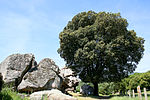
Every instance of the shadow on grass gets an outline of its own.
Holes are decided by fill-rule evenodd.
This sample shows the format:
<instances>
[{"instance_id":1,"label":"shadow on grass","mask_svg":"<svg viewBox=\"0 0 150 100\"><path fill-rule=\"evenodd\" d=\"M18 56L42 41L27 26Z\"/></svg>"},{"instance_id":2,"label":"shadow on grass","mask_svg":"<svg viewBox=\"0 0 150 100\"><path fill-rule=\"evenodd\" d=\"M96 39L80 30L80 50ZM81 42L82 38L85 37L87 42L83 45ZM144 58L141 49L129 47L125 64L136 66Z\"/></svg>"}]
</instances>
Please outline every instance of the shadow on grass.
<instances>
[{"instance_id":1,"label":"shadow on grass","mask_svg":"<svg viewBox=\"0 0 150 100\"><path fill-rule=\"evenodd\" d=\"M81 95L81 94L76 97L89 97L95 99L110 99L112 97L110 96L99 96L87 95L89 96L85 95Z\"/></svg>"}]
</instances>

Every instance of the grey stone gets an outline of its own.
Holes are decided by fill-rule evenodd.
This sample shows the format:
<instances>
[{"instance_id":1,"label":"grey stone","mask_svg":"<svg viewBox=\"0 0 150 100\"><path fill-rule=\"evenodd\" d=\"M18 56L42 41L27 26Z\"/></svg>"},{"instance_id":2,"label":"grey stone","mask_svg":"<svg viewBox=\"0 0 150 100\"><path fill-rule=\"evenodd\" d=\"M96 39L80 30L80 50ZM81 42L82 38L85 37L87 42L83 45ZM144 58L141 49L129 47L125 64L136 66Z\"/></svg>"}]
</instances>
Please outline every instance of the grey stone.
<instances>
[{"instance_id":1,"label":"grey stone","mask_svg":"<svg viewBox=\"0 0 150 100\"><path fill-rule=\"evenodd\" d=\"M71 90L69 91L74 91L80 80L81 79L77 78L77 74L69 68L65 67L60 70L60 75L63 79L62 90L63 91L65 92Z\"/></svg>"},{"instance_id":2,"label":"grey stone","mask_svg":"<svg viewBox=\"0 0 150 100\"><path fill-rule=\"evenodd\" d=\"M51 89L53 90L47 90L43 91L35 92L30 95L30 100L40 100L44 99L49 100L77 100L77 99L68 95L64 94L60 91L56 89Z\"/></svg>"},{"instance_id":3,"label":"grey stone","mask_svg":"<svg viewBox=\"0 0 150 100\"><path fill-rule=\"evenodd\" d=\"M63 77L76 76L76 73L69 68L67 67L65 67L60 70L60 75Z\"/></svg>"},{"instance_id":4,"label":"grey stone","mask_svg":"<svg viewBox=\"0 0 150 100\"><path fill-rule=\"evenodd\" d=\"M54 61L50 60L52 59L46 58L44 59L35 67L29 70L29 72L25 74L25 76L23 78L22 82L19 84L18 89L21 92L31 92L45 90L51 89L53 88L60 89L62 84L62 78L58 75L59 73L59 69L57 65L55 65Z\"/></svg>"},{"instance_id":5,"label":"grey stone","mask_svg":"<svg viewBox=\"0 0 150 100\"><path fill-rule=\"evenodd\" d=\"M14 87L17 86L18 86L21 81L23 77L28 71L36 62L34 60L34 55L32 54L15 54L8 56L2 63L1 61L0 68L0 72L2 73L4 82L7 84L10 84L14 86Z\"/></svg>"},{"instance_id":6,"label":"grey stone","mask_svg":"<svg viewBox=\"0 0 150 100\"><path fill-rule=\"evenodd\" d=\"M89 85L85 84L81 86L80 89L80 93L84 95L90 95L94 94L94 88Z\"/></svg>"}]
</instances>

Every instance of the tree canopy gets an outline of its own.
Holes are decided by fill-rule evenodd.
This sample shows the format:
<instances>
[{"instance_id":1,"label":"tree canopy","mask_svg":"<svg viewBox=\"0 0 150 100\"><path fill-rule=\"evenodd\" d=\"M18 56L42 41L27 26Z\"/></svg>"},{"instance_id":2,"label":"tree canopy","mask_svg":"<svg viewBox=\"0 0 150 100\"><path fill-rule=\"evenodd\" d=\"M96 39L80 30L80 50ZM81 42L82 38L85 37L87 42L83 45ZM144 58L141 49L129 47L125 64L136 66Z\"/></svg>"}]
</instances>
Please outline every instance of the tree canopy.
<instances>
[{"instance_id":1,"label":"tree canopy","mask_svg":"<svg viewBox=\"0 0 150 100\"><path fill-rule=\"evenodd\" d=\"M62 31L59 36L60 42L60 47L58 50L58 52L62 58L66 61L66 65L71 68L77 72L82 81L87 82L92 82L94 85L95 90L95 94L96 94L99 82L112 81L117 81L127 76L134 71L143 55L144 49L144 39L140 37L137 36L135 31L133 30L128 30L127 28L128 24L126 19L122 18L119 13L111 13L101 12L97 13L93 11L90 11L86 12L82 12L74 16L72 20L68 22L67 26Z\"/></svg>"}]
</instances>

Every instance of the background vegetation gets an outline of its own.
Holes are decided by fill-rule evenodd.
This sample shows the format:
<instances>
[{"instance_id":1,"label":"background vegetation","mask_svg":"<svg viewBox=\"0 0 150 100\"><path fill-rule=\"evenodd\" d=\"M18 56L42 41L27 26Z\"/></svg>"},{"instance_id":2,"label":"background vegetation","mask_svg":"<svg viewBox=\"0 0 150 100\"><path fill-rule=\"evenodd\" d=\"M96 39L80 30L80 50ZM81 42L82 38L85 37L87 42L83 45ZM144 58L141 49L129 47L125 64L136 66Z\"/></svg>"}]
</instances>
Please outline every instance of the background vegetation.
<instances>
[{"instance_id":1,"label":"background vegetation","mask_svg":"<svg viewBox=\"0 0 150 100\"><path fill-rule=\"evenodd\" d=\"M99 94L104 95L113 95L117 93L123 95L128 95L126 94L128 90L135 90L133 91L137 92L136 89L137 91L137 86L140 86L142 91L143 91L143 88L146 88L148 92L149 90L150 92L150 71L143 73L135 73L131 75L129 75L129 77L123 79L119 82L109 82L99 83L98 86L99 90ZM93 84L92 83L88 83L80 82L78 86L76 88L77 92L81 91L80 90L80 86L84 85L82 84L87 84L91 86L93 86Z\"/></svg>"}]
</instances>

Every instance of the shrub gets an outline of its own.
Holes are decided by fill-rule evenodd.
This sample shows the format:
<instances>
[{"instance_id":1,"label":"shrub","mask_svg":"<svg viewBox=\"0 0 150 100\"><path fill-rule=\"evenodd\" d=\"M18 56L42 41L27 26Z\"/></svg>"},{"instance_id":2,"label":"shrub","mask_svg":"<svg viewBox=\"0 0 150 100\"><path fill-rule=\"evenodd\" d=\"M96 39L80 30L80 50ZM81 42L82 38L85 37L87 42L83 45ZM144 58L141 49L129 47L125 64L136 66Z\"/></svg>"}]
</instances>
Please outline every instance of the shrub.
<instances>
[{"instance_id":1,"label":"shrub","mask_svg":"<svg viewBox=\"0 0 150 100\"><path fill-rule=\"evenodd\" d=\"M115 83L113 82L108 83L110 82L103 82L105 83L100 83L99 86L99 93L105 95L110 95L114 93L115 91Z\"/></svg>"}]
</instances>

